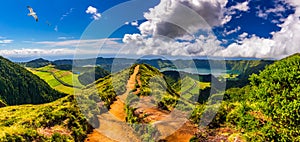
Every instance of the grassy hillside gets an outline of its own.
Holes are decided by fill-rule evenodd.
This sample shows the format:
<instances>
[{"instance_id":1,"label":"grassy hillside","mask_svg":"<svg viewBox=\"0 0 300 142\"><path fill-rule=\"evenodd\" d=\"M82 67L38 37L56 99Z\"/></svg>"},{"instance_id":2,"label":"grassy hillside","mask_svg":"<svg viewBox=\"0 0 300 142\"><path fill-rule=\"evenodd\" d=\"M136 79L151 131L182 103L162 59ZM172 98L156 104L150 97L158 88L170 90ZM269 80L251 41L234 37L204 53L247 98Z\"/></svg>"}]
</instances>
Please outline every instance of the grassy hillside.
<instances>
[{"instance_id":1,"label":"grassy hillside","mask_svg":"<svg viewBox=\"0 0 300 142\"><path fill-rule=\"evenodd\" d=\"M95 67L91 68L88 68L88 70L82 73L78 76L78 80L79 80L81 84L86 85L90 84L99 79L100 78L102 78L110 74L109 72L100 67Z\"/></svg>"},{"instance_id":2,"label":"grassy hillside","mask_svg":"<svg viewBox=\"0 0 300 142\"><path fill-rule=\"evenodd\" d=\"M81 113L79 109L76 105L76 102L73 96L68 96L51 103L39 105L29 105L11 106L0 108L0 141L6 142L13 141L83 141L85 138L87 133L91 132L91 128L86 121L84 117Z\"/></svg>"},{"instance_id":3,"label":"grassy hillside","mask_svg":"<svg viewBox=\"0 0 300 142\"><path fill-rule=\"evenodd\" d=\"M45 81L53 88L59 91L69 94L74 94L74 90L80 90L77 88L81 88L84 86L79 82L78 78L78 74L73 74L73 73L69 71L59 70L55 68L54 67L53 65L49 65L44 67L38 68L28 68L29 71L38 76Z\"/></svg>"},{"instance_id":4,"label":"grassy hillside","mask_svg":"<svg viewBox=\"0 0 300 142\"><path fill-rule=\"evenodd\" d=\"M30 104L39 104L53 101L66 95L62 93L60 93L52 89L46 82L42 80L37 76L16 64L11 62L8 60L4 58L0 57L0 97L2 101L9 105Z\"/></svg>"},{"instance_id":5,"label":"grassy hillside","mask_svg":"<svg viewBox=\"0 0 300 142\"><path fill-rule=\"evenodd\" d=\"M218 139L219 140L226 140L257 141L300 141L300 120L299 109L300 100L299 96L300 88L300 54L296 54L287 58L277 61L273 64L269 65L262 71L258 74L253 74L250 78L250 84L242 88L232 88L227 90L225 96L225 100L222 104L215 118L207 128L199 132L194 141L201 141L206 140L210 141ZM194 114L194 116L201 116L203 109L199 108L198 113ZM201 117L195 117L196 121Z\"/></svg>"},{"instance_id":6,"label":"grassy hillside","mask_svg":"<svg viewBox=\"0 0 300 142\"><path fill-rule=\"evenodd\" d=\"M182 79L178 77L179 73L167 72L162 73L152 66L145 64L136 64L126 69L99 79L86 86L81 85L77 75L69 71L56 70L52 65L30 70L35 74L46 81L51 87L69 94L76 94L65 97L48 104L11 106L0 108L0 132L0 141L83 141L91 130L91 126L87 122L98 128L100 124L99 116L103 117L103 121L114 120L108 126L114 128L122 128L119 122L127 121L132 129L143 141L164 140L174 141L180 138L187 139L198 133L190 141L296 141L300 141L300 123L299 118L300 100L299 96L300 88L300 55L297 54L267 66L259 61L241 62L231 67L243 72L244 74L258 72L249 78L250 83L242 88L229 88L224 95L224 101L220 104L212 103L213 99L208 103L207 99L212 92L211 98L217 98L222 97L215 88L211 89L210 80L218 81L210 76L202 76L185 74ZM160 120L172 120L175 116L165 117L173 111L182 112L191 112L191 116L185 120L188 122L173 134L166 137L162 137L172 127L172 123L160 124ZM201 120L206 120L203 114L209 115L218 112L208 126L199 128L197 126ZM108 113L122 115L125 119L108 118ZM8 104L0 91L0 107ZM154 124L142 126L136 124ZM266 68L260 72L256 69ZM19 68L14 66L10 70ZM0 90L2 85L0 76ZM123 96L128 97L122 101ZM80 105L81 113L77 106ZM79 87L74 88L67 85ZM88 76L92 75L90 71ZM132 133L128 131L123 133ZM246 64L245 68L241 67Z\"/></svg>"},{"instance_id":7,"label":"grassy hillside","mask_svg":"<svg viewBox=\"0 0 300 142\"><path fill-rule=\"evenodd\" d=\"M249 84L249 82L248 78L253 74L257 74L261 71L265 69L266 66L271 64L275 62L274 61L262 60L239 60L237 61L226 61L226 63L227 69L231 70L231 76L233 75L234 77L237 73L238 76L233 80L229 79L227 81L227 88L238 87L242 87L248 84Z\"/></svg>"},{"instance_id":8,"label":"grassy hillside","mask_svg":"<svg viewBox=\"0 0 300 142\"><path fill-rule=\"evenodd\" d=\"M100 108L98 108L96 103L100 102L100 98L108 108L117 95L124 93L125 91L130 69L126 69L113 75L100 79L82 90L85 92L81 93L81 89L75 90L78 94L74 95L78 98L76 100L73 95L68 96L48 104L36 105L28 105L12 106L0 108L0 112L4 112L0 116L0 141L84 141L87 135L92 131L92 126L87 122L96 122L91 124L95 127L97 127L97 114L100 114ZM56 88L62 84L53 77L53 73L58 76L66 73L66 71L57 70L50 66L36 69L31 69L31 71L43 78L52 86L58 90L64 91L67 87ZM64 76L59 78L63 80ZM80 104L81 110L78 107Z\"/></svg>"}]
</instances>

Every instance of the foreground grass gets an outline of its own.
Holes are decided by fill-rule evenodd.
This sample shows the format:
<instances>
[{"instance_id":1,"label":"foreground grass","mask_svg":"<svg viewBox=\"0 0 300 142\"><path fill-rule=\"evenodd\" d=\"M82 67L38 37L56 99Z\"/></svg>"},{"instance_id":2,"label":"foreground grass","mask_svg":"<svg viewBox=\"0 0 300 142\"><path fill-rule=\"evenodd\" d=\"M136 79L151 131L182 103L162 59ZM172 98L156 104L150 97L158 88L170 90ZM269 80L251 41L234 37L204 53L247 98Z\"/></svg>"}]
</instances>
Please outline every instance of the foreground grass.
<instances>
[{"instance_id":1,"label":"foreground grass","mask_svg":"<svg viewBox=\"0 0 300 142\"><path fill-rule=\"evenodd\" d=\"M58 100L51 103L39 105L29 105L11 106L0 108L0 141L35 141L33 140L42 141L81 141L85 139L87 133L90 129L83 115L81 114L79 109L76 105L73 95L71 95Z\"/></svg>"}]
</instances>

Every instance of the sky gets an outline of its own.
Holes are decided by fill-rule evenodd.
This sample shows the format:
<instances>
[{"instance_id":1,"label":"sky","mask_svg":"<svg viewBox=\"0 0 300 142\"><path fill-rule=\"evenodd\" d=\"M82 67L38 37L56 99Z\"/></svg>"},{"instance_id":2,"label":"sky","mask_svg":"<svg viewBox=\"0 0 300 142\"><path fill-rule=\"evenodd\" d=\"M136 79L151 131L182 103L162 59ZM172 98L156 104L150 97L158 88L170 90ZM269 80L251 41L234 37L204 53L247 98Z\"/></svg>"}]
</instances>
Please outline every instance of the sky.
<instances>
[{"instance_id":1,"label":"sky","mask_svg":"<svg viewBox=\"0 0 300 142\"><path fill-rule=\"evenodd\" d=\"M189 57L196 58L207 57L242 58L279 59L300 52L300 10L300 1L296 0L62 0L45 0L41 1L33 0L4 0L0 6L0 55L13 60L27 60L41 57L52 60L78 57L87 58L100 56L107 57L139 57L153 55L176 57ZM32 16L28 16L29 11L26 6L31 6L38 17L37 23Z\"/></svg>"}]
</instances>

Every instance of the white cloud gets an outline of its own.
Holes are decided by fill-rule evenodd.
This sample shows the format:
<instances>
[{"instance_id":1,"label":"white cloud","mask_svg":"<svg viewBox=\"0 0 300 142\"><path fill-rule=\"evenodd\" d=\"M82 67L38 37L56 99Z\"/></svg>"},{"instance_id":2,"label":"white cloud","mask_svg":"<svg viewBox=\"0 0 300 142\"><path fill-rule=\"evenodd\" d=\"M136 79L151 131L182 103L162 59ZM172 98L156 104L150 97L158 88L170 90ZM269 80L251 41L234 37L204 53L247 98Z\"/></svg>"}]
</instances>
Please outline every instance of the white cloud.
<instances>
[{"instance_id":1,"label":"white cloud","mask_svg":"<svg viewBox=\"0 0 300 142\"><path fill-rule=\"evenodd\" d=\"M194 0L162 0L159 4L153 8L149 9L149 12L145 13L144 16L148 21L144 24L141 25L139 29L140 29L142 33L149 33L149 31L151 35L161 34L159 35L165 35L169 34L168 37L176 37L181 36L186 33L182 28L178 27L179 26L184 27L187 31L192 33L196 32L200 29L210 29L210 27L219 26L223 24L224 14L226 10L225 5L227 4L227 0L213 0L215 1L207 0L198 1ZM168 23L171 21L177 25Z\"/></svg>"},{"instance_id":2,"label":"white cloud","mask_svg":"<svg viewBox=\"0 0 300 142\"><path fill-rule=\"evenodd\" d=\"M250 38L244 38L246 39L242 40L240 44L234 43L230 44L227 48L224 49L214 53L213 55L217 56L230 57L251 57L262 58L266 58L270 57L271 46L274 46L275 42L273 40L269 39L260 38L256 36L254 36Z\"/></svg>"},{"instance_id":3,"label":"white cloud","mask_svg":"<svg viewBox=\"0 0 300 142\"><path fill-rule=\"evenodd\" d=\"M250 9L248 5L249 3L250 2L246 1L242 3L237 3L237 4L229 8L232 10L234 10L245 11L245 12L249 10Z\"/></svg>"},{"instance_id":4,"label":"white cloud","mask_svg":"<svg viewBox=\"0 0 300 142\"><path fill-rule=\"evenodd\" d=\"M138 21L135 21L131 22L131 25L134 26L138 26Z\"/></svg>"},{"instance_id":5,"label":"white cloud","mask_svg":"<svg viewBox=\"0 0 300 142\"><path fill-rule=\"evenodd\" d=\"M239 26L234 29L229 31L225 31L226 36L227 35L231 35L230 34L238 32L240 29L241 31L241 27Z\"/></svg>"},{"instance_id":6,"label":"white cloud","mask_svg":"<svg viewBox=\"0 0 300 142\"><path fill-rule=\"evenodd\" d=\"M257 14L257 16L266 20L268 18L268 14L263 11L264 10L259 9L256 14Z\"/></svg>"},{"instance_id":7,"label":"white cloud","mask_svg":"<svg viewBox=\"0 0 300 142\"><path fill-rule=\"evenodd\" d=\"M274 8L270 8L265 10L260 7L261 6L256 7L257 12L256 13L257 16L266 20L268 19L269 15L274 15L278 17L279 17L279 19L284 17L282 13L286 11L286 9L282 4L276 3ZM273 18L271 22L274 23L279 23L279 21L274 19Z\"/></svg>"},{"instance_id":8,"label":"white cloud","mask_svg":"<svg viewBox=\"0 0 300 142\"><path fill-rule=\"evenodd\" d=\"M126 34L122 41L126 44L127 47L125 51L122 51L122 53L136 53L139 55L150 55L148 54L157 55L162 55L183 56L204 56L208 54L206 53L212 53L217 51L223 48L218 45L221 43L214 35L204 36L203 35L198 38L196 38L194 42L188 42L190 41L182 42L177 42L176 40L170 39L166 37L154 38L146 38L148 39L143 38L140 34L136 34L130 35Z\"/></svg>"},{"instance_id":9,"label":"white cloud","mask_svg":"<svg viewBox=\"0 0 300 142\"><path fill-rule=\"evenodd\" d=\"M238 3L237 4L226 9L225 8L224 17L222 22L222 26L223 25L227 23L232 20L233 15L237 14L237 10L238 11L248 12L250 9L248 5L249 5L249 2L248 1L244 1L246 2ZM235 16L235 18L240 18L242 15L242 13L238 14L240 15Z\"/></svg>"},{"instance_id":10,"label":"white cloud","mask_svg":"<svg viewBox=\"0 0 300 142\"><path fill-rule=\"evenodd\" d=\"M13 57L27 57L44 55L45 56L51 56L72 55L94 55L98 53L105 54L113 54L117 53L119 49L123 47L123 44L122 44L117 41L121 39L116 38L112 38L110 39L96 39L78 40L74 40L52 41L43 41L37 42L27 41L34 47L30 47L21 49L10 49L0 50L0 55L2 56ZM34 45L36 44L37 46Z\"/></svg>"},{"instance_id":11,"label":"white cloud","mask_svg":"<svg viewBox=\"0 0 300 142\"><path fill-rule=\"evenodd\" d=\"M98 11L97 8L93 7L94 6L89 6L86 11L87 14L91 14L94 16L92 16L94 20L99 20L101 18L101 14L96 11Z\"/></svg>"},{"instance_id":12,"label":"white cloud","mask_svg":"<svg viewBox=\"0 0 300 142\"><path fill-rule=\"evenodd\" d=\"M287 3L295 8L295 13L290 15L284 20L283 24L280 24L281 30L277 32L272 32L273 37L269 39L265 38L260 38L256 36L253 36L249 38L245 38L241 40L239 44L234 43L230 45L225 49L218 52L214 55L230 57L245 57L268 58L277 58L279 59L300 52L300 25L300 1L287 0ZM243 34L239 36L242 37Z\"/></svg>"},{"instance_id":13,"label":"white cloud","mask_svg":"<svg viewBox=\"0 0 300 142\"><path fill-rule=\"evenodd\" d=\"M242 40L246 38L249 34L245 32L243 32L243 33L239 35L239 39L243 39Z\"/></svg>"},{"instance_id":14,"label":"white cloud","mask_svg":"<svg viewBox=\"0 0 300 142\"><path fill-rule=\"evenodd\" d=\"M0 54L1 56L16 57L27 57L34 56L45 55L50 56L67 55L71 55L75 53L74 50L65 48L55 49L40 49L36 48L30 49L31 48L27 48L25 49L18 49L4 50L0 50Z\"/></svg>"},{"instance_id":15,"label":"white cloud","mask_svg":"<svg viewBox=\"0 0 300 142\"><path fill-rule=\"evenodd\" d=\"M13 42L13 40L3 39L4 40L0 40L0 44L8 44Z\"/></svg>"},{"instance_id":16,"label":"white cloud","mask_svg":"<svg viewBox=\"0 0 300 142\"><path fill-rule=\"evenodd\" d=\"M226 40L219 41L212 33L208 32L211 26L222 26L231 20L232 15L236 14L236 11L242 11L246 12L250 9L247 2L240 3L226 9L225 6L228 0L216 0L212 1L208 0L199 1L191 0L161 0L160 4L153 8L149 9L149 12L144 14L144 16L148 21L140 24L139 29L142 34L126 34L123 39L123 41L127 47L127 53L148 54L180 56L212 56L235 57L277 58L281 58L300 51L300 25L299 17L300 15L300 2L291 1L288 3L296 7L296 13L291 15L286 19L284 21L282 17L283 24L279 25L282 29L278 32L272 32L273 38L262 38L255 35L250 35L245 32L239 35L236 43L232 43L226 48L222 47L220 43L226 43ZM276 6L276 9L265 10L270 13L283 11L282 7ZM242 28L238 27L230 31L225 31L224 34L231 34L240 30ZM197 37L193 36L199 30L204 33L207 33ZM183 36L188 41L177 41L177 39L181 39ZM261 17L265 17L265 11L261 11ZM196 15L200 15L203 19L199 21ZM193 9L194 13L187 10L186 7ZM209 24L205 24L204 20ZM126 54L126 51L121 52Z\"/></svg>"},{"instance_id":17,"label":"white cloud","mask_svg":"<svg viewBox=\"0 0 300 142\"><path fill-rule=\"evenodd\" d=\"M221 48L219 45L221 43L216 37L212 35L210 31L212 27L222 26L231 20L232 18L231 14L235 14L225 7L228 1L226 0L201 0L203 1L195 0L162 0L159 4L153 8L150 8L148 12L143 15L148 20L140 24L139 29L142 34L126 34L123 39L123 42L129 47L134 48L134 50L128 52L136 51L139 54L158 54L181 55L193 55L197 56L204 55L208 52L213 52ZM193 34L197 34L200 30L208 35L204 36L193 36ZM235 10L246 10L246 8L241 8L237 6L231 9L231 11ZM241 5L246 7L247 3ZM185 42L177 41L179 39ZM239 28L235 30L241 29Z\"/></svg>"},{"instance_id":18,"label":"white cloud","mask_svg":"<svg viewBox=\"0 0 300 142\"><path fill-rule=\"evenodd\" d=\"M60 21L62 21L62 20L73 12L74 8L70 8L69 11L68 11L61 16Z\"/></svg>"},{"instance_id":19,"label":"white cloud","mask_svg":"<svg viewBox=\"0 0 300 142\"><path fill-rule=\"evenodd\" d=\"M137 52L137 54L158 54L181 55L203 55L209 51L213 51L217 48L220 48L216 45L220 43L210 32L211 27L220 26L230 21L232 17L225 16L227 0L204 0L200 1L196 0L162 0L159 4L153 8L150 8L148 12L143 15L148 20L139 25L140 34L126 34L123 39L123 42L129 47L134 48L128 52ZM193 37L193 34L199 32L200 29L210 35L206 38ZM178 39L186 41L184 42L177 42Z\"/></svg>"},{"instance_id":20,"label":"white cloud","mask_svg":"<svg viewBox=\"0 0 300 142\"><path fill-rule=\"evenodd\" d=\"M61 36L63 37L59 37L56 39L61 40L65 40L74 39L74 37L65 37Z\"/></svg>"},{"instance_id":21,"label":"white cloud","mask_svg":"<svg viewBox=\"0 0 300 142\"><path fill-rule=\"evenodd\" d=\"M74 8L70 8L69 11L68 11L61 16L59 22L55 25L54 30L54 31L58 32L58 25L61 21L65 20L63 19L65 18L71 14L73 12Z\"/></svg>"},{"instance_id":22,"label":"white cloud","mask_svg":"<svg viewBox=\"0 0 300 142\"><path fill-rule=\"evenodd\" d=\"M99 46L104 44L106 45L119 47L119 45L120 43L116 41L121 40L118 38L106 38L104 39L92 39L76 40L72 40L54 41L45 41L33 42L36 44L47 45L49 47L78 47L91 48L96 49L94 48L99 48Z\"/></svg>"}]
</instances>

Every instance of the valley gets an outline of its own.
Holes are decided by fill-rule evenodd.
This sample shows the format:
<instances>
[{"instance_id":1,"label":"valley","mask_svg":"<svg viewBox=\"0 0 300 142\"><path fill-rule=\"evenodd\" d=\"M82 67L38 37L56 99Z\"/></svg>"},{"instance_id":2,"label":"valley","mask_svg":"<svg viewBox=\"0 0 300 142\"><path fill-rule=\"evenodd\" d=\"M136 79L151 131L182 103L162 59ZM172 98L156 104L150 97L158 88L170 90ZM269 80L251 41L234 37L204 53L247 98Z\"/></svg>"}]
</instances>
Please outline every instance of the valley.
<instances>
[{"instance_id":1,"label":"valley","mask_svg":"<svg viewBox=\"0 0 300 142\"><path fill-rule=\"evenodd\" d=\"M0 99L0 109L2 113L0 118L0 141L34 141L38 140L45 141L78 141L93 142L106 141L110 142L125 141L178 141L182 142L193 141L234 141L271 140L280 138L294 140L298 138L284 132L289 131L297 134L296 130L288 130L284 127L280 127L277 123L282 123L292 127L298 124L297 115L289 115L289 120L294 120L295 124L279 119L275 115L276 111L286 111L269 102L266 103L265 95L276 95L288 93L285 98L271 100L277 102L282 100L290 105L294 103L288 100L298 101L295 97L290 98L292 92L297 95L297 90L290 88L299 88L298 72L300 62L298 54L292 56L269 65L252 61L253 65L247 65L246 69L241 67L244 61L234 67L242 72L239 76L225 74L222 78L209 75L201 75L171 70L162 72L149 64L137 63L109 75L102 68L77 67L76 71L64 68L66 70L59 69L48 61L38 59L40 66L36 66L35 62L30 62L31 67L26 67L26 71L20 67L21 71L41 81L40 85L50 86L52 92L47 93L61 95L47 102L36 103L28 101L15 103L17 98L23 98L19 96L15 99L6 95L9 90L1 88ZM223 96L218 88L211 84L211 80L218 81L225 80L229 83ZM216 114L207 126L201 127L201 123L205 122L208 116ZM1 66L18 66L2 58ZM265 93L258 91L272 86L275 92L269 91ZM279 91L277 86L272 83L275 79L279 83L284 91ZM216 104L210 102L221 97L223 101ZM264 131L266 129L283 132L279 134ZM291 114L297 107L296 103L287 114ZM269 107L270 104L278 110L275 111ZM92 76L94 72L99 73L98 77ZM83 86L82 82L93 82ZM256 67L265 69L255 71ZM292 81L284 78L293 77ZM255 73L249 77L250 72ZM246 76L249 81L245 81ZM282 77L277 74L281 73ZM285 83L287 80L290 84Z\"/></svg>"}]
</instances>

